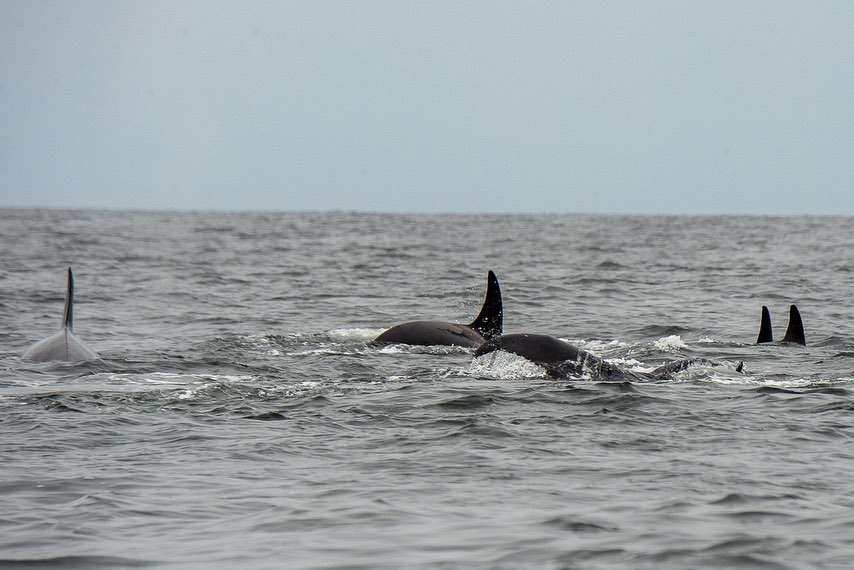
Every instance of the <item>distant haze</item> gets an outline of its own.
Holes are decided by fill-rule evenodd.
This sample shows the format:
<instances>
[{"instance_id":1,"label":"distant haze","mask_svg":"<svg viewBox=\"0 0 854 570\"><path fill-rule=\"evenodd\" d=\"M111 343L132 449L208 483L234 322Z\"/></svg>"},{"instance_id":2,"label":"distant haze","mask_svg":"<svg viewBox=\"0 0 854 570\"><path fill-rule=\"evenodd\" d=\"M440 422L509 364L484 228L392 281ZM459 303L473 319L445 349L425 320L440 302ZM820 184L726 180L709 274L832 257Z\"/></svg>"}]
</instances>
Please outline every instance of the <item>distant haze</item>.
<instances>
[{"instance_id":1,"label":"distant haze","mask_svg":"<svg viewBox=\"0 0 854 570\"><path fill-rule=\"evenodd\" d=\"M0 11L0 207L46 207L250 210L356 210L409 212L551 212L809 214L854 214L854 3L828 1L596 2L434 2L36 1L1 0Z\"/></svg>"}]
</instances>

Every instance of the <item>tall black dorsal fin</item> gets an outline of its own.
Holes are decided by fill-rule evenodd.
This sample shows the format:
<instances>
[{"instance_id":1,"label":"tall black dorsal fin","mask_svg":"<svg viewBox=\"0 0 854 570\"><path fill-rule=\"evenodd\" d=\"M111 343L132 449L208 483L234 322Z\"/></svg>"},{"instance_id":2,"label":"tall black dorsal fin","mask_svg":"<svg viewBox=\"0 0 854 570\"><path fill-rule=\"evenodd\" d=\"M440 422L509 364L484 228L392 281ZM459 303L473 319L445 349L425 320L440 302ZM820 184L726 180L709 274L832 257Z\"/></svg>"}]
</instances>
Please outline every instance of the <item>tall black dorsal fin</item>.
<instances>
[{"instance_id":1,"label":"tall black dorsal fin","mask_svg":"<svg viewBox=\"0 0 854 570\"><path fill-rule=\"evenodd\" d=\"M795 305L791 305L790 309L788 326L782 342L790 342L806 346L803 323L798 309Z\"/></svg>"},{"instance_id":2,"label":"tall black dorsal fin","mask_svg":"<svg viewBox=\"0 0 854 570\"><path fill-rule=\"evenodd\" d=\"M756 344L772 342L772 328L769 310L764 304L762 307L760 328Z\"/></svg>"},{"instance_id":3,"label":"tall black dorsal fin","mask_svg":"<svg viewBox=\"0 0 854 570\"><path fill-rule=\"evenodd\" d=\"M64 312L63 327L71 330L73 326L73 296L74 292L73 275L71 268L69 266L68 270L66 302Z\"/></svg>"},{"instance_id":4,"label":"tall black dorsal fin","mask_svg":"<svg viewBox=\"0 0 854 570\"><path fill-rule=\"evenodd\" d=\"M498 281L496 276L491 269L488 273L488 283L485 300L479 314L469 327L476 331L488 340L501 335L503 330L503 306L501 293Z\"/></svg>"}]
</instances>

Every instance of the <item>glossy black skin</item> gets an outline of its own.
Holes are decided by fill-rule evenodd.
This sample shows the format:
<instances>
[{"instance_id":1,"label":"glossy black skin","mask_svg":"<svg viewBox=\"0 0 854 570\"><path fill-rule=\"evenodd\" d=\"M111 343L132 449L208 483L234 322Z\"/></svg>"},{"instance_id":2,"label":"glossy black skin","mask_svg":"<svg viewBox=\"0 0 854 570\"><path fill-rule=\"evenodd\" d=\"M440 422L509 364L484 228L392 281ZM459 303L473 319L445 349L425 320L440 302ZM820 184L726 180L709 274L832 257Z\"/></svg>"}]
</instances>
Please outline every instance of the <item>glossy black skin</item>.
<instances>
[{"instance_id":1,"label":"glossy black skin","mask_svg":"<svg viewBox=\"0 0 854 570\"><path fill-rule=\"evenodd\" d=\"M784 338L779 342L797 344L806 346L805 336L803 322L799 311L796 305L790 305L789 320ZM756 343L761 344L773 342L770 312L766 306L762 306L760 329Z\"/></svg>"},{"instance_id":2,"label":"glossy black skin","mask_svg":"<svg viewBox=\"0 0 854 570\"><path fill-rule=\"evenodd\" d=\"M405 344L427 346L450 346L473 347L480 346L485 340L483 336L468 326L440 321L414 321L397 325L384 332L374 340L374 344Z\"/></svg>"},{"instance_id":3,"label":"glossy black skin","mask_svg":"<svg viewBox=\"0 0 854 570\"><path fill-rule=\"evenodd\" d=\"M642 378L635 374L621 369L586 351L550 335L522 333L503 335L485 343L476 350L475 356L480 356L498 350L502 350L516 354L546 368L548 374L556 379L587 374L596 379L619 380L638 380Z\"/></svg>"},{"instance_id":4,"label":"glossy black skin","mask_svg":"<svg viewBox=\"0 0 854 570\"><path fill-rule=\"evenodd\" d=\"M676 361L655 369L648 374L638 373L624 370L584 350L552 336L539 334L507 334L487 341L475 351L475 356L481 356L498 350L502 350L515 354L544 367L550 376L556 378L564 378L588 376L596 381L637 381L665 379L693 365L714 363L704 359L693 359ZM741 372L741 363L735 369Z\"/></svg>"},{"instance_id":5,"label":"glossy black skin","mask_svg":"<svg viewBox=\"0 0 854 570\"><path fill-rule=\"evenodd\" d=\"M483 305L477 317L469 325L438 321L412 321L398 324L383 332L372 343L376 345L403 344L426 346L460 346L469 348L479 346L487 340L501 335L503 324L503 306L501 292L497 278L491 269L488 273L488 285Z\"/></svg>"}]
</instances>

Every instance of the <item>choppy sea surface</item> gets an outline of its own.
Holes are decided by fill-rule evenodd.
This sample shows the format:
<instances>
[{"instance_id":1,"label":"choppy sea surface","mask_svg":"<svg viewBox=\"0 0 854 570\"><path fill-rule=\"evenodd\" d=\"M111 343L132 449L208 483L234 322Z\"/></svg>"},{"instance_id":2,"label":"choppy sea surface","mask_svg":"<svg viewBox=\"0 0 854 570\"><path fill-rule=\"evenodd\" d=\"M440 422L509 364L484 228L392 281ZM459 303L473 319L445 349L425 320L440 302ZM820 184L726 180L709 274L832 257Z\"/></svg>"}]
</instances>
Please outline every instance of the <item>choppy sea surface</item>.
<instances>
[{"instance_id":1,"label":"choppy sea surface","mask_svg":"<svg viewBox=\"0 0 854 570\"><path fill-rule=\"evenodd\" d=\"M389 215L354 213L209 213L27 210L0 211L0 567L505 568L847 568L854 565L854 222L851 218L655 217L572 215ZM480 309L489 268L497 273L504 295L504 332L552 333L629 369L643 371L675 359L700 357L745 365L741 375L728 366L693 367L669 381L622 383L550 379L534 364L503 353L475 359L466 348L372 347L369 340L395 323L416 319L469 322ZM31 363L19 357L30 345L60 329L67 265L75 270L75 333L102 356L91 363ZM755 345L761 305L769 305L777 338L783 337L790 303L800 306L808 346Z\"/></svg>"}]
</instances>

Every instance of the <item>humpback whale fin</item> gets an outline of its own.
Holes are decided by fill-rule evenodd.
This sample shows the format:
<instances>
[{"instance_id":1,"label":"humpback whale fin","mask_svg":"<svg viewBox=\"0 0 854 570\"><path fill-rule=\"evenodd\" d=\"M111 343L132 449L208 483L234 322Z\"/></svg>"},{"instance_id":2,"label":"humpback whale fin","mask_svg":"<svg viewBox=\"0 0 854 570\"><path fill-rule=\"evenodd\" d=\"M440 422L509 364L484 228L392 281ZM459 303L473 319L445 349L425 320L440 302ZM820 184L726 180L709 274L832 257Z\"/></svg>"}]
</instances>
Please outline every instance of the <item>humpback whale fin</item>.
<instances>
[{"instance_id":1,"label":"humpback whale fin","mask_svg":"<svg viewBox=\"0 0 854 570\"><path fill-rule=\"evenodd\" d=\"M769 310L763 304L762 308L760 328L756 344L772 342L772 328Z\"/></svg>"},{"instance_id":2,"label":"humpback whale fin","mask_svg":"<svg viewBox=\"0 0 854 570\"><path fill-rule=\"evenodd\" d=\"M805 346L806 344L803 323L798 308L794 304L790 306L789 320L786 332L782 342L790 342L800 344Z\"/></svg>"},{"instance_id":3,"label":"humpback whale fin","mask_svg":"<svg viewBox=\"0 0 854 570\"><path fill-rule=\"evenodd\" d=\"M70 330L73 328L73 296L74 292L73 275L71 268L69 266L68 270L66 302L64 312L63 328Z\"/></svg>"},{"instance_id":4,"label":"humpback whale fin","mask_svg":"<svg viewBox=\"0 0 854 570\"><path fill-rule=\"evenodd\" d=\"M489 269L488 276L488 283L486 295L483 305L479 314L472 323L468 326L480 334L484 339L489 340L502 334L503 326L503 308L501 292L497 278L493 271Z\"/></svg>"}]
</instances>

